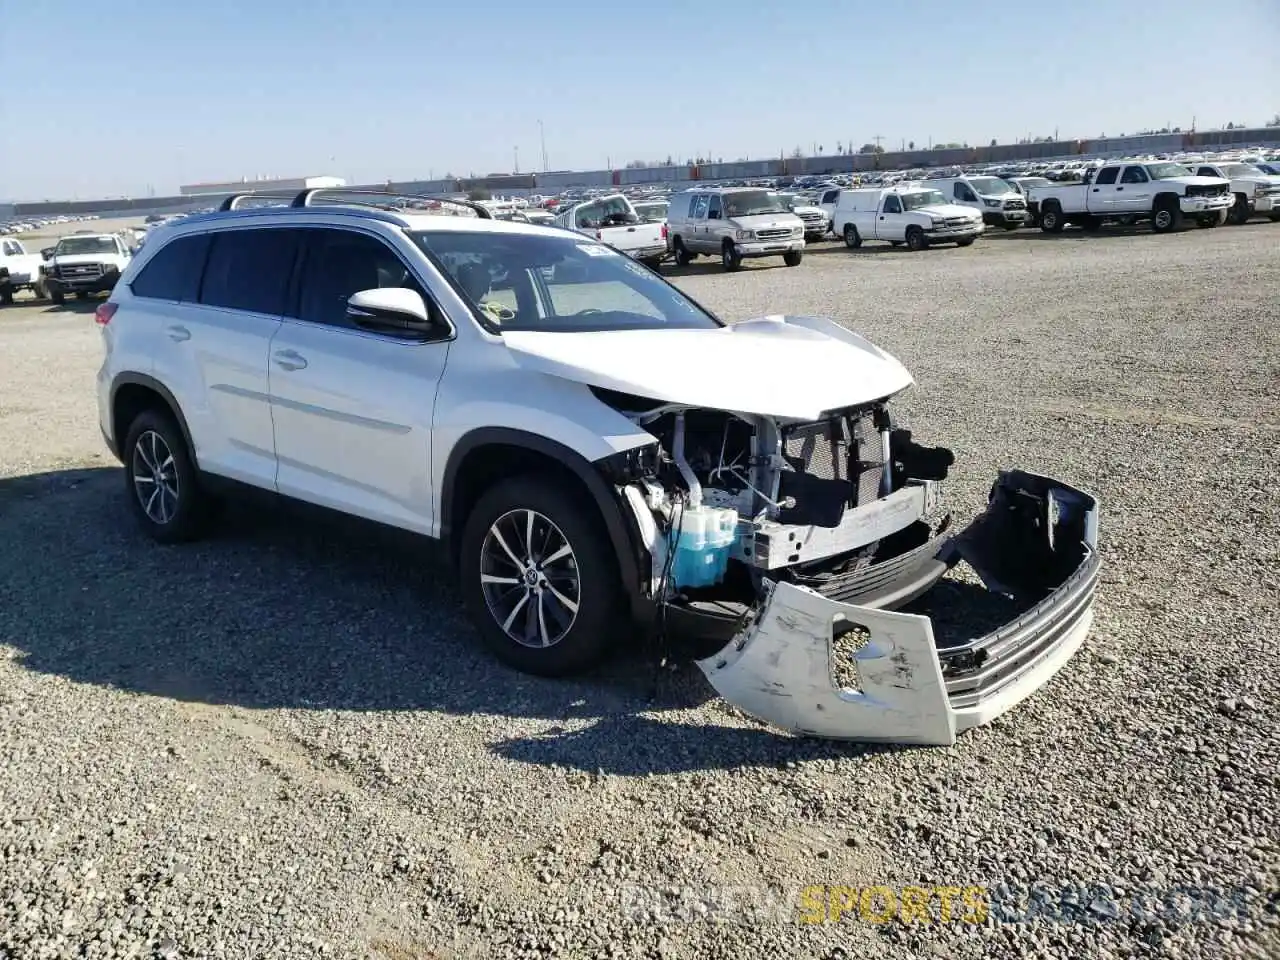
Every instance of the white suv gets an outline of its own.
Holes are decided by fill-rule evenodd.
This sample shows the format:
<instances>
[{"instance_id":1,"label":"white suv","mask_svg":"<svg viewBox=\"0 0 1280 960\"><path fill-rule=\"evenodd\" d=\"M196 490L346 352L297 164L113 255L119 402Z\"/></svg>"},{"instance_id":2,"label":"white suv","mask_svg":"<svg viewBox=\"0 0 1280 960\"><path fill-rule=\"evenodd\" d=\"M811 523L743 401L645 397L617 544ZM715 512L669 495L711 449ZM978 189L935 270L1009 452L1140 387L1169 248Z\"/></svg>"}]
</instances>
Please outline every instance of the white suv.
<instances>
[{"instance_id":1,"label":"white suv","mask_svg":"<svg viewBox=\"0 0 1280 960\"><path fill-rule=\"evenodd\" d=\"M159 228L96 314L106 346L98 393L102 434L124 465L129 501L144 529L162 543L189 540L208 527L220 498L237 482L445 540L479 633L499 657L525 671L550 675L579 670L639 629L676 629L708 644L700 665L718 691L745 710L791 730L828 736L940 744L1000 713L1043 684L1074 653L1088 629L1098 568L1096 501L1079 489L1014 470L996 479L989 510L959 535L937 508L940 483L953 459L947 449L923 447L891 422L886 402L913 382L894 358L829 319L777 316L726 324L650 270L596 240L556 229L496 220L475 204L424 214L387 199L304 191L290 206L220 211ZM1023 600L1023 614L985 636L935 637L929 618L895 611L965 559L995 588Z\"/></svg>"}]
</instances>

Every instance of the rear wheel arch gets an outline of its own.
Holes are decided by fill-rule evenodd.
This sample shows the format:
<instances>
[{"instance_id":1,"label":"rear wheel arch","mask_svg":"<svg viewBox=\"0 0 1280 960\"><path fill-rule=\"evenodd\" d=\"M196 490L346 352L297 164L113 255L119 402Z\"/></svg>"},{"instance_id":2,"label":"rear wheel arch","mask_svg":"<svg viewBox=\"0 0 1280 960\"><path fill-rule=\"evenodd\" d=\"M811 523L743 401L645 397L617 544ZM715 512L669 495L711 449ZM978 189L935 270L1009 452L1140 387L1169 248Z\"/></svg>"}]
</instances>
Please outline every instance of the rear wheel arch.
<instances>
[{"instance_id":1,"label":"rear wheel arch","mask_svg":"<svg viewBox=\"0 0 1280 960\"><path fill-rule=\"evenodd\" d=\"M575 487L594 505L616 556L624 587L637 616L644 614L644 601L641 593L639 533L616 492L593 463L567 446L549 438L513 428L483 427L465 434L451 450L444 472L440 500L440 537L446 543L449 556L456 564L460 556L460 537L468 514L485 491L498 481L522 473L545 473Z\"/></svg>"},{"instance_id":2,"label":"rear wheel arch","mask_svg":"<svg viewBox=\"0 0 1280 960\"><path fill-rule=\"evenodd\" d=\"M170 391L156 379L145 374L123 373L116 377L112 385L111 398L112 438L118 458L123 456L123 443L130 426L139 414L148 409L158 410L171 416L178 426L192 461L197 467L195 446L186 420L180 405Z\"/></svg>"}]
</instances>

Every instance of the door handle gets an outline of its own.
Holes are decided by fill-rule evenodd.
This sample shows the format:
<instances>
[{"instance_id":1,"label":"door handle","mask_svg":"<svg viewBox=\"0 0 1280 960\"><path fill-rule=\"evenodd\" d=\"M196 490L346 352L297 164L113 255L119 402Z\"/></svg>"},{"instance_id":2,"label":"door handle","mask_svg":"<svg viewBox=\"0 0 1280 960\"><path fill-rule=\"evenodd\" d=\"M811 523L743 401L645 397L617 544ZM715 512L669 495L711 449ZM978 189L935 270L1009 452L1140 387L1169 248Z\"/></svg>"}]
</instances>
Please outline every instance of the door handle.
<instances>
[{"instance_id":1,"label":"door handle","mask_svg":"<svg viewBox=\"0 0 1280 960\"><path fill-rule=\"evenodd\" d=\"M307 363L306 359L296 352L292 350L277 351L274 355L276 364L284 370L292 371L302 369L307 367Z\"/></svg>"},{"instance_id":2,"label":"door handle","mask_svg":"<svg viewBox=\"0 0 1280 960\"><path fill-rule=\"evenodd\" d=\"M1091 192L1100 192L1100 188L1093 188L1093 191Z\"/></svg>"},{"instance_id":3,"label":"door handle","mask_svg":"<svg viewBox=\"0 0 1280 960\"><path fill-rule=\"evenodd\" d=\"M191 332L186 328L179 325L175 325L167 327L167 333L170 339L176 342L181 342L191 339Z\"/></svg>"},{"instance_id":4,"label":"door handle","mask_svg":"<svg viewBox=\"0 0 1280 960\"><path fill-rule=\"evenodd\" d=\"M1124 190L1124 188L1122 187L1117 187L1117 191L1119 192Z\"/></svg>"}]
</instances>

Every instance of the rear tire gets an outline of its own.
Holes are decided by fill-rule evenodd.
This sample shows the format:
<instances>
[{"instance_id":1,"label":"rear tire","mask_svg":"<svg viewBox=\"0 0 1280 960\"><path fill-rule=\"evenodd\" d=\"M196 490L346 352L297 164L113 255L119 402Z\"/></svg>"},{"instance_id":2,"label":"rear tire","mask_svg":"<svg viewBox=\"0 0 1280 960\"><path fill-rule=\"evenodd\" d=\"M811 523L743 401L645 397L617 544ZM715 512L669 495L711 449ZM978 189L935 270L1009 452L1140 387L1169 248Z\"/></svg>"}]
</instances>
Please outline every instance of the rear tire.
<instances>
[{"instance_id":1,"label":"rear tire","mask_svg":"<svg viewBox=\"0 0 1280 960\"><path fill-rule=\"evenodd\" d=\"M500 481L483 493L463 524L459 571L464 601L486 647L501 661L526 673L543 676L563 676L578 672L601 659L614 639L626 632L625 606L617 559L591 499L546 476L527 474ZM559 553L566 545L569 554L544 565L543 548ZM533 546L526 544L529 518L533 518ZM533 587L525 579L523 570L533 570ZM545 638L552 640L548 645L535 645Z\"/></svg>"},{"instance_id":2,"label":"rear tire","mask_svg":"<svg viewBox=\"0 0 1280 960\"><path fill-rule=\"evenodd\" d=\"M1080 220L1080 225L1083 231L1089 233L1096 233L1101 227L1101 219L1092 215L1086 215Z\"/></svg>"},{"instance_id":3,"label":"rear tire","mask_svg":"<svg viewBox=\"0 0 1280 960\"><path fill-rule=\"evenodd\" d=\"M0 288L0 305L9 306L13 304L14 300L14 291L12 287L7 284Z\"/></svg>"},{"instance_id":4,"label":"rear tire","mask_svg":"<svg viewBox=\"0 0 1280 960\"><path fill-rule=\"evenodd\" d=\"M673 243L674 258L677 265L682 267L688 265L693 258L683 243L680 237L676 237Z\"/></svg>"},{"instance_id":5,"label":"rear tire","mask_svg":"<svg viewBox=\"0 0 1280 960\"><path fill-rule=\"evenodd\" d=\"M905 240L907 248L913 252L918 252L923 250L927 247L928 243L923 231L919 226L909 226L906 231Z\"/></svg>"},{"instance_id":6,"label":"rear tire","mask_svg":"<svg viewBox=\"0 0 1280 960\"><path fill-rule=\"evenodd\" d=\"M803 255L802 251L791 250L784 253L783 256L784 264L788 267L795 267L801 264Z\"/></svg>"},{"instance_id":7,"label":"rear tire","mask_svg":"<svg viewBox=\"0 0 1280 960\"><path fill-rule=\"evenodd\" d=\"M217 502L204 489L187 447L183 434L171 416L154 408L139 414L128 428L122 454L125 470L126 493L132 509L140 524L151 538L162 544L185 543L204 534Z\"/></svg>"},{"instance_id":8,"label":"rear tire","mask_svg":"<svg viewBox=\"0 0 1280 960\"><path fill-rule=\"evenodd\" d=\"M1039 217L1041 230L1046 233L1061 233L1066 224L1059 206L1055 205L1043 207Z\"/></svg>"},{"instance_id":9,"label":"rear tire","mask_svg":"<svg viewBox=\"0 0 1280 960\"><path fill-rule=\"evenodd\" d=\"M851 223L845 225L843 232L843 239L846 246L851 249L859 248L862 244L862 239L855 225Z\"/></svg>"}]
</instances>

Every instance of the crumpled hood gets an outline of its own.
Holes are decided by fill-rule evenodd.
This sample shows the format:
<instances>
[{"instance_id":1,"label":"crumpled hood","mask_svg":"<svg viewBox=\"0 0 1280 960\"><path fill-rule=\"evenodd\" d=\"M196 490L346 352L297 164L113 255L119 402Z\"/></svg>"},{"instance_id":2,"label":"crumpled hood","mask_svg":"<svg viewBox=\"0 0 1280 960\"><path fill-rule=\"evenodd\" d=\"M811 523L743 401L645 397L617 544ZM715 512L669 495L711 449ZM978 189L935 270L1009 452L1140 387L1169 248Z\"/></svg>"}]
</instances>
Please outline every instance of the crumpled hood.
<instances>
[{"instance_id":1,"label":"crumpled hood","mask_svg":"<svg viewBox=\"0 0 1280 960\"><path fill-rule=\"evenodd\" d=\"M1167 178L1157 181L1153 181L1154 184L1167 183L1176 183L1191 186L1218 186L1229 182L1222 178L1193 175Z\"/></svg>"},{"instance_id":2,"label":"crumpled hood","mask_svg":"<svg viewBox=\"0 0 1280 960\"><path fill-rule=\"evenodd\" d=\"M899 392L914 383L910 374L896 359L858 335L823 317L769 316L707 330L672 329L571 332L504 331L502 339L516 362L525 368L594 386L670 403L797 420L816 420L826 411L873 402Z\"/></svg>"}]
</instances>

